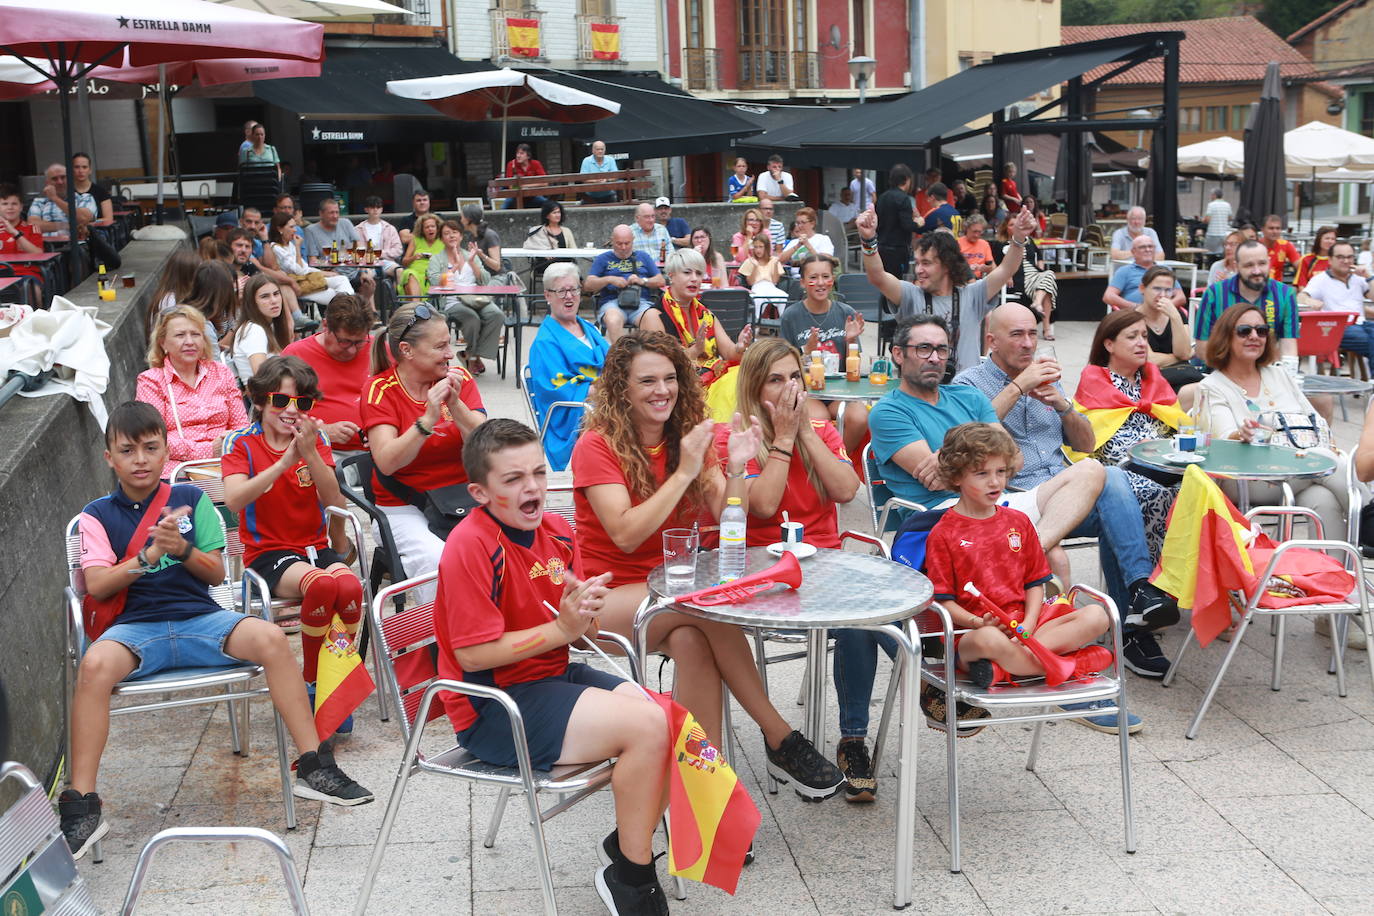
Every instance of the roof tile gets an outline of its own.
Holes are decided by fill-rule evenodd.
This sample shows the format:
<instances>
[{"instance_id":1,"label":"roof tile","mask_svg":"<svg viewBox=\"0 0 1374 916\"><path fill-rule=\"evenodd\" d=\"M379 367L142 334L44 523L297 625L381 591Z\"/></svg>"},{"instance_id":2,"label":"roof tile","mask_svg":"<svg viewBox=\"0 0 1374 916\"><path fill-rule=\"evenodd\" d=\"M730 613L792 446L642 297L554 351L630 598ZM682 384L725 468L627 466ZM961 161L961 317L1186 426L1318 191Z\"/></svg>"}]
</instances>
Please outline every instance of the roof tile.
<instances>
[{"instance_id":1,"label":"roof tile","mask_svg":"<svg viewBox=\"0 0 1374 916\"><path fill-rule=\"evenodd\" d=\"M1263 80L1267 63L1278 61L1284 78L1313 78L1319 74L1314 64L1251 15L1182 22L1129 23L1092 26L1062 26L1061 43L1065 45L1151 31L1182 30L1186 36L1180 45L1180 80L1181 84L1256 83ZM1159 85L1163 80L1163 60L1156 57L1110 79L1107 84ZM1113 64L1085 73L1085 81L1103 75Z\"/></svg>"}]
</instances>

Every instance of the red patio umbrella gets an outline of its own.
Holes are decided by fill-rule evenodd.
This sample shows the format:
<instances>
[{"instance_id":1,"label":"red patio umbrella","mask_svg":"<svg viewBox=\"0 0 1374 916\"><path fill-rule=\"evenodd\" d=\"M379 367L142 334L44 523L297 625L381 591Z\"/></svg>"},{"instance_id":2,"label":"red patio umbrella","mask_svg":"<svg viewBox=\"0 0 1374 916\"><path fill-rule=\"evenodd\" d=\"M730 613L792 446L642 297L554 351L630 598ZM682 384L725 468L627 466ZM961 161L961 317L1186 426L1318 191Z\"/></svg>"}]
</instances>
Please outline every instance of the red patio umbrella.
<instances>
[{"instance_id":1,"label":"red patio umbrella","mask_svg":"<svg viewBox=\"0 0 1374 916\"><path fill-rule=\"evenodd\" d=\"M104 0L65 0L56 4L36 4L29 0L0 0L0 51L14 56L51 80L59 95L63 126L64 162L71 160L72 148L69 95L77 81L89 75L95 66L136 67L192 61L243 58L319 61L323 56L323 26L198 0L143 0L129 8L113 7ZM77 238L74 230L68 246L73 278L77 272ZM74 215L76 194L73 182L68 184L68 213Z\"/></svg>"}]
</instances>

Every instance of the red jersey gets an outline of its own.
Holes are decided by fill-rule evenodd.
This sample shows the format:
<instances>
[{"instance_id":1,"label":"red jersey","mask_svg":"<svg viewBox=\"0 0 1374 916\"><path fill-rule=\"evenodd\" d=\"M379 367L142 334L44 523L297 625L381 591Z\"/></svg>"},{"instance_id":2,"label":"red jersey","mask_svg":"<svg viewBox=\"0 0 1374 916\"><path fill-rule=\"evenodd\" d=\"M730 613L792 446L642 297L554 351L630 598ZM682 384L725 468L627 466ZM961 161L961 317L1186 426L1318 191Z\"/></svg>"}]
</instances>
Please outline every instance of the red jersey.
<instances>
[{"instance_id":1,"label":"red jersey","mask_svg":"<svg viewBox=\"0 0 1374 916\"><path fill-rule=\"evenodd\" d=\"M507 529L485 509L470 513L450 534L440 558L434 613L434 630L438 647L438 677L501 687L563 674L569 661L566 644L511 664L468 674L461 668L452 650L497 640L506 632L529 629L547 622L553 617L541 603L546 600L557 609L562 596L566 571L580 572L577 550L565 519L547 512L540 527L533 533ZM467 696L446 692L440 696L456 732L468 728L478 716Z\"/></svg>"},{"instance_id":2,"label":"red jersey","mask_svg":"<svg viewBox=\"0 0 1374 916\"><path fill-rule=\"evenodd\" d=\"M1296 265L1300 259L1300 255L1296 247L1289 241L1282 238L1272 243L1266 240L1262 240L1269 252L1270 264L1270 278L1282 283L1285 266L1290 263Z\"/></svg>"},{"instance_id":3,"label":"red jersey","mask_svg":"<svg viewBox=\"0 0 1374 916\"><path fill-rule=\"evenodd\" d=\"M631 552L622 551L609 536L585 495L586 487L605 484L618 484L629 488L619 460L604 437L593 429L580 434L571 456L569 468L573 474L575 515L579 546L588 575L597 575L604 571L613 573L612 587L647 581L650 570L663 562L662 531L672 528L688 528L702 519L679 504L659 528ZM648 451L651 470L655 481L660 485L668 478L666 444ZM631 492L631 504L636 505L642 501Z\"/></svg>"},{"instance_id":4,"label":"red jersey","mask_svg":"<svg viewBox=\"0 0 1374 916\"><path fill-rule=\"evenodd\" d=\"M1000 194L1009 214L1013 215L1021 210L1020 195L1015 179L1010 178L1002 178L999 184ZM1009 195L1013 200L1005 200Z\"/></svg>"},{"instance_id":5,"label":"red jersey","mask_svg":"<svg viewBox=\"0 0 1374 916\"><path fill-rule=\"evenodd\" d=\"M239 511L239 535L244 547L244 562L249 565L261 554L269 551L288 550L303 554L307 547L323 548L328 546L324 512L310 470L302 458L276 480L269 490ZM283 453L268 446L260 425L255 423L233 438L230 451L220 459L223 477L239 474L255 477L280 460ZM331 449L322 435L315 445L327 465L332 467L334 463Z\"/></svg>"},{"instance_id":6,"label":"red jersey","mask_svg":"<svg viewBox=\"0 0 1374 916\"><path fill-rule=\"evenodd\" d=\"M369 355L373 338L368 334L367 344L357 348L352 360L340 361L330 356L319 341L318 336L313 336L293 342L282 350L282 354L300 357L316 372L322 397L315 405L310 415L325 423L348 421L361 426L360 402L363 388L369 376L370 368ZM335 447L341 450L356 451L367 448L360 433Z\"/></svg>"},{"instance_id":7,"label":"red jersey","mask_svg":"<svg viewBox=\"0 0 1374 916\"><path fill-rule=\"evenodd\" d=\"M21 221L16 226L23 238L37 247L39 252L44 251L44 241L41 233L31 224ZM17 238L7 231L0 231L0 255L11 255L26 253L20 248ZM31 276L41 279L42 273L40 264L32 262L6 264L17 276Z\"/></svg>"},{"instance_id":8,"label":"red jersey","mask_svg":"<svg viewBox=\"0 0 1374 916\"><path fill-rule=\"evenodd\" d=\"M507 165L504 178L542 176L546 175L545 169L539 160L531 158L522 165L515 159L510 160Z\"/></svg>"},{"instance_id":9,"label":"red jersey","mask_svg":"<svg viewBox=\"0 0 1374 916\"><path fill-rule=\"evenodd\" d=\"M391 476L401 483L423 493L436 488L468 482L461 459L463 436L444 404L440 419L414 459ZM361 407L362 427L366 433L380 425L391 425L402 435L425 413L426 401L414 397L406 390L394 367L366 381ZM459 369L463 380L459 392L461 401L473 410L485 412L478 388L472 376L465 369ZM401 506L407 503L388 492L374 472L374 490L378 506Z\"/></svg>"},{"instance_id":10,"label":"red jersey","mask_svg":"<svg viewBox=\"0 0 1374 916\"><path fill-rule=\"evenodd\" d=\"M926 572L933 586L935 600L955 600L968 609L962 594L964 584L970 581L997 606L1019 618L1024 615L1026 590L1049 580L1051 571L1033 525L1023 512L999 505L988 519L973 519L950 508L932 530L927 543Z\"/></svg>"},{"instance_id":11,"label":"red jersey","mask_svg":"<svg viewBox=\"0 0 1374 916\"><path fill-rule=\"evenodd\" d=\"M790 520L804 524L804 541L818 547L839 549L839 543L835 502L821 497L809 477L801 457L802 446L798 443L794 448L794 456L788 462L789 467L784 492L777 510L770 518L760 518L751 513L748 518L746 541L748 547L763 547L779 542L781 538L782 511L787 510ZM846 464L851 464L838 433L829 422L813 419L810 423L835 458ZM727 466L729 429L728 424L719 424L716 429L715 446L723 471ZM746 475L753 479L762 473L762 467L756 455L746 464Z\"/></svg>"}]
</instances>

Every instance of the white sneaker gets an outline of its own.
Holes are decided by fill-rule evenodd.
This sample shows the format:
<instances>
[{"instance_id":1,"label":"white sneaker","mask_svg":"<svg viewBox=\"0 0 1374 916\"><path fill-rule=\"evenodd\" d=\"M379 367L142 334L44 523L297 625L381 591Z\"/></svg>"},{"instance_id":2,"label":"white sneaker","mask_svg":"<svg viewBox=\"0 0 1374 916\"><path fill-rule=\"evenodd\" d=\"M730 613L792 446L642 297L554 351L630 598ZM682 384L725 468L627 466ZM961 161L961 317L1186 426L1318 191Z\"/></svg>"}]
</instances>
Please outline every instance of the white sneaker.
<instances>
[{"instance_id":1,"label":"white sneaker","mask_svg":"<svg viewBox=\"0 0 1374 916\"><path fill-rule=\"evenodd\" d=\"M1358 620L1352 617L1347 627L1346 640L1347 647L1359 650L1366 650L1368 645L1366 636ZM1331 619L1329 615L1319 615L1314 618L1314 632L1329 639L1332 635L1331 628Z\"/></svg>"}]
</instances>

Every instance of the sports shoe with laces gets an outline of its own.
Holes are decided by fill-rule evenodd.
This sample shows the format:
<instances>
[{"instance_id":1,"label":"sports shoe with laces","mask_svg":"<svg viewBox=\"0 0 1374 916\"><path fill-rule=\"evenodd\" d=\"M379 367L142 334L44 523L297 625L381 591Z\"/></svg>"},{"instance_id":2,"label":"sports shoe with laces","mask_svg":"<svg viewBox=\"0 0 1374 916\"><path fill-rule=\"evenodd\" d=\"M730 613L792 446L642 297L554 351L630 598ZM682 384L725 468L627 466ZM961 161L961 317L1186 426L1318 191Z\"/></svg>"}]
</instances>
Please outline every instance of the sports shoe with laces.
<instances>
[{"instance_id":1,"label":"sports shoe with laces","mask_svg":"<svg viewBox=\"0 0 1374 916\"><path fill-rule=\"evenodd\" d=\"M1153 634L1147 629L1134 629L1123 634L1122 653L1122 661L1125 667L1140 676L1155 679L1162 679L1167 673L1171 664L1169 660L1164 654Z\"/></svg>"},{"instance_id":2,"label":"sports shoe with laces","mask_svg":"<svg viewBox=\"0 0 1374 916\"><path fill-rule=\"evenodd\" d=\"M619 846L618 828L605 837L597 849L598 857L601 865L607 866L624 859L624 855Z\"/></svg>"},{"instance_id":3,"label":"sports shoe with laces","mask_svg":"<svg viewBox=\"0 0 1374 916\"><path fill-rule=\"evenodd\" d=\"M776 750L768 748L765 740L768 773L776 780L783 783L791 782L795 791L802 797L819 801L833 796L845 781L844 774L820 754L811 742L798 731L793 730Z\"/></svg>"},{"instance_id":4,"label":"sports shoe with laces","mask_svg":"<svg viewBox=\"0 0 1374 916\"><path fill-rule=\"evenodd\" d=\"M856 803L873 802L876 797L876 780L873 766L864 738L855 737L841 740L837 747L837 763L846 780L845 791L846 801Z\"/></svg>"},{"instance_id":5,"label":"sports shoe with laces","mask_svg":"<svg viewBox=\"0 0 1374 916\"><path fill-rule=\"evenodd\" d=\"M1111 708L1115 705L1112 700L1100 700L1080 703L1062 704L1059 708L1066 711L1086 712L1091 714L1078 717L1070 720L1092 729L1109 734L1119 734L1119 712L1094 712L1098 710ZM1143 728L1143 720L1133 713L1128 713L1127 724L1128 734L1135 734Z\"/></svg>"},{"instance_id":6,"label":"sports shoe with laces","mask_svg":"<svg viewBox=\"0 0 1374 916\"><path fill-rule=\"evenodd\" d=\"M297 760L297 777L293 787L293 794L298 797L345 806L361 805L374 800L374 795L345 774L335 763L332 752L327 744L322 744L318 751L307 751Z\"/></svg>"},{"instance_id":7,"label":"sports shoe with laces","mask_svg":"<svg viewBox=\"0 0 1374 916\"><path fill-rule=\"evenodd\" d=\"M656 876L648 883L636 886L627 883L620 877L621 863L603 864L596 872L595 885L598 893L612 916L668 916L669 912L666 896Z\"/></svg>"},{"instance_id":8,"label":"sports shoe with laces","mask_svg":"<svg viewBox=\"0 0 1374 916\"><path fill-rule=\"evenodd\" d=\"M102 818L102 805L100 797L93 792L84 795L73 789L66 789L59 796L58 804L61 830L75 859L81 859L92 846L108 833L108 824Z\"/></svg>"},{"instance_id":9,"label":"sports shoe with laces","mask_svg":"<svg viewBox=\"0 0 1374 916\"><path fill-rule=\"evenodd\" d=\"M922 686L918 703L926 718L928 727L939 732L947 732L946 720L947 710L945 703L945 693L927 683ZM986 708L956 701L956 714L959 724L956 729L956 737L963 738L975 736L987 726L967 724L980 719L990 718L990 714Z\"/></svg>"},{"instance_id":10,"label":"sports shoe with laces","mask_svg":"<svg viewBox=\"0 0 1374 916\"><path fill-rule=\"evenodd\" d=\"M1127 627L1136 627L1148 630L1156 630L1172 626L1180 621L1180 611L1177 601L1171 596L1147 581L1141 580L1135 589L1124 623Z\"/></svg>"}]
</instances>

